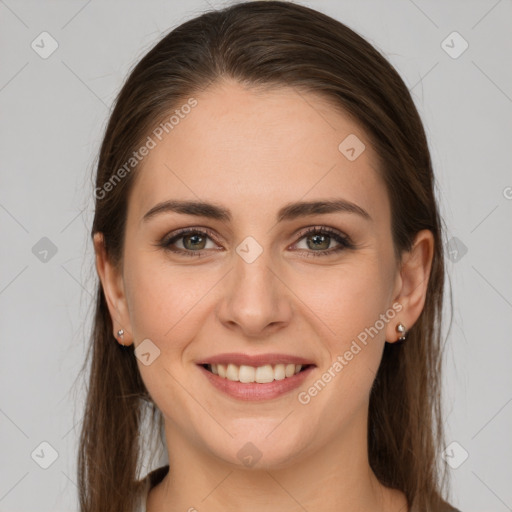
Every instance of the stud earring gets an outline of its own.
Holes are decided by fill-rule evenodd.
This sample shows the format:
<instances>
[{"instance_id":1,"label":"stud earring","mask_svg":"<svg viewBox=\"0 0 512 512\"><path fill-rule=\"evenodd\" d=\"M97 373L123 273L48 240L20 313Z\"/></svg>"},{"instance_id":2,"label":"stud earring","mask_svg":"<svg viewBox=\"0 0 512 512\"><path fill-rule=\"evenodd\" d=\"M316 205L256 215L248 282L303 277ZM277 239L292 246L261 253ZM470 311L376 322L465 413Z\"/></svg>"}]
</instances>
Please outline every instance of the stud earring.
<instances>
[{"instance_id":1,"label":"stud earring","mask_svg":"<svg viewBox=\"0 0 512 512\"><path fill-rule=\"evenodd\" d=\"M121 339L121 342L124 346L123 338L124 334L124 330L123 329L119 329L117 333L118 337L122 338Z\"/></svg>"},{"instance_id":2,"label":"stud earring","mask_svg":"<svg viewBox=\"0 0 512 512\"><path fill-rule=\"evenodd\" d=\"M405 325L400 322L400 323L397 324L396 329L397 333L399 334L398 341L405 341L407 337L407 333Z\"/></svg>"}]
</instances>

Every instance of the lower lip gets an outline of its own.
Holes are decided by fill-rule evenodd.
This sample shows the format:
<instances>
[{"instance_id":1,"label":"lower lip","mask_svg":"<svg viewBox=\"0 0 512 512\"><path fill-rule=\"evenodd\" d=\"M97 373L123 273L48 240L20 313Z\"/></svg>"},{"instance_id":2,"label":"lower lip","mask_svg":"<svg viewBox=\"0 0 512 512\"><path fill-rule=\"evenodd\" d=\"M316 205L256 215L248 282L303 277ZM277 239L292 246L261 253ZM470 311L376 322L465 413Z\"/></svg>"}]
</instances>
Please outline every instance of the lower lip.
<instances>
[{"instance_id":1,"label":"lower lip","mask_svg":"<svg viewBox=\"0 0 512 512\"><path fill-rule=\"evenodd\" d=\"M218 375L214 374L200 365L198 365L210 382L214 386L221 391L234 398L247 401L268 400L279 397L295 389L301 385L315 367L311 366L291 377L287 377L281 380L275 380L269 383L243 383L229 380Z\"/></svg>"}]
</instances>

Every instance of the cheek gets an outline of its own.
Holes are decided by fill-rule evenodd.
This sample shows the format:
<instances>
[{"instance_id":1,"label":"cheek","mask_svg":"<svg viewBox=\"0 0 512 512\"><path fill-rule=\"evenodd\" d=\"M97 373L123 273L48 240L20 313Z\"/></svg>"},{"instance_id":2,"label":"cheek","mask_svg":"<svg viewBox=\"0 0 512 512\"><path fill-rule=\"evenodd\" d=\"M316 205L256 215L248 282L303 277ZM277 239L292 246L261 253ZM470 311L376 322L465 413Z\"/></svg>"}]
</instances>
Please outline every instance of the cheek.
<instances>
[{"instance_id":1,"label":"cheek","mask_svg":"<svg viewBox=\"0 0 512 512\"><path fill-rule=\"evenodd\" d=\"M190 318L200 309L201 300L214 282L214 278L196 269L174 266L161 258L154 255L141 253L134 256L126 265L127 271L125 278L127 300L132 330L136 343L145 338L154 339L161 349L168 345L165 340L172 339L178 340L183 338L178 333L191 326Z\"/></svg>"},{"instance_id":2,"label":"cheek","mask_svg":"<svg viewBox=\"0 0 512 512\"><path fill-rule=\"evenodd\" d=\"M390 294L390 281L385 271L377 261L372 262L370 258L360 258L360 260L335 269L331 268L321 273L317 272L310 282L314 282L314 286L307 289L306 302L324 324L329 327L331 343L330 347L331 351L342 350L365 329L372 327L389 306L388 302Z\"/></svg>"},{"instance_id":3,"label":"cheek","mask_svg":"<svg viewBox=\"0 0 512 512\"><path fill-rule=\"evenodd\" d=\"M325 334L322 340L327 353L318 376L321 381L316 388L320 391L306 390L309 396L323 395L318 402L334 400L340 407L329 411L329 415L337 416L345 411L355 409L365 403L381 360L387 323L393 320L395 313L389 305L391 276L390 267L383 268L382 258L375 258L368 255L345 267L329 271L330 276L316 276L314 290L309 293L308 305L318 316L322 323L328 326L328 330L322 329ZM324 393L323 383L328 391Z\"/></svg>"},{"instance_id":4,"label":"cheek","mask_svg":"<svg viewBox=\"0 0 512 512\"><path fill-rule=\"evenodd\" d=\"M148 391L161 409L168 410L171 404L186 402L186 396L180 395L180 386L174 381L184 382L187 374L182 372L181 364L188 345L196 336L201 324L194 319L201 314L202 299L214 282L210 283L207 277L196 272L172 265L153 253L147 254L140 252L127 259L125 277L125 288L132 332L134 338L135 348L144 340L149 339L160 350L158 355L148 366L138 361L139 371Z\"/></svg>"}]
</instances>

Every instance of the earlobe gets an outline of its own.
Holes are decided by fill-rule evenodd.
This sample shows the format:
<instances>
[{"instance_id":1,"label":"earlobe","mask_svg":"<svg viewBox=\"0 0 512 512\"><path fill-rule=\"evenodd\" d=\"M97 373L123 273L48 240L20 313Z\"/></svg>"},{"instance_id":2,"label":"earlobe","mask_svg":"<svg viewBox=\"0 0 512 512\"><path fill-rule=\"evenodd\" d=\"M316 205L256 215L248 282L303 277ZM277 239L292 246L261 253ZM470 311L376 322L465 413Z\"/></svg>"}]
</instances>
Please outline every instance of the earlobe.
<instances>
[{"instance_id":1,"label":"earlobe","mask_svg":"<svg viewBox=\"0 0 512 512\"><path fill-rule=\"evenodd\" d=\"M394 301L401 304L402 308L397 317L397 323L388 325L388 330L386 338L389 342L402 341L405 329L405 336L418 319L424 307L434 252L434 238L431 230L422 230L417 233L410 251L404 254L401 262L400 273L398 277L399 288ZM397 324L403 324L403 329L399 328Z\"/></svg>"},{"instance_id":2,"label":"earlobe","mask_svg":"<svg viewBox=\"0 0 512 512\"><path fill-rule=\"evenodd\" d=\"M117 268L109 259L105 248L103 234L98 232L94 234L93 240L95 252L96 268L104 293L112 322L114 338L121 344L125 346L130 345L131 332L122 276Z\"/></svg>"}]
</instances>

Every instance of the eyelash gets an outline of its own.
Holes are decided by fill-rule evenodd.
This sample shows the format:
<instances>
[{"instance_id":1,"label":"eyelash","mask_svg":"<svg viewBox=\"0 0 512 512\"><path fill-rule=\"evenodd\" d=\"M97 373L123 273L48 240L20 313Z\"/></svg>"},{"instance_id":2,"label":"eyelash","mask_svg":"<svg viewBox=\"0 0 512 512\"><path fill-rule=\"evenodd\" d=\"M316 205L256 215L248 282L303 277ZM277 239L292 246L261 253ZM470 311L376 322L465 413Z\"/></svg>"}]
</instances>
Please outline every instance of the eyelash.
<instances>
[{"instance_id":1,"label":"eyelash","mask_svg":"<svg viewBox=\"0 0 512 512\"><path fill-rule=\"evenodd\" d=\"M322 226L313 226L302 231L298 234L299 238L296 243L311 234L321 234L329 236L339 243L339 246L333 249L319 251L309 250L298 250L301 252L305 252L313 257L326 256L332 255L346 249L352 249L356 247L350 240L350 238L331 228ZM193 257L201 257L203 252L208 251L206 248L200 251L181 250L183 249L174 250L170 248L174 243L188 234L197 234L208 237L215 242L215 236L209 229L184 228L168 236L164 237L157 245L168 251L178 254Z\"/></svg>"}]
</instances>

